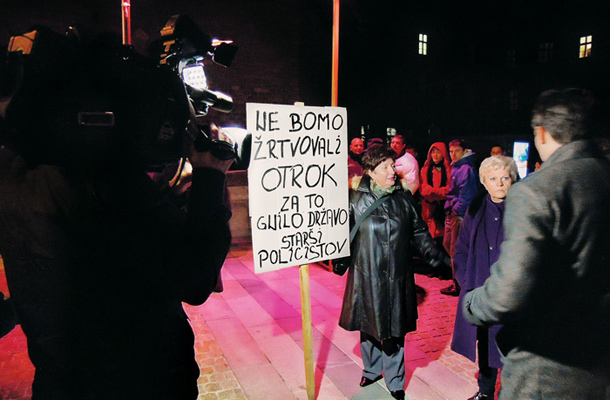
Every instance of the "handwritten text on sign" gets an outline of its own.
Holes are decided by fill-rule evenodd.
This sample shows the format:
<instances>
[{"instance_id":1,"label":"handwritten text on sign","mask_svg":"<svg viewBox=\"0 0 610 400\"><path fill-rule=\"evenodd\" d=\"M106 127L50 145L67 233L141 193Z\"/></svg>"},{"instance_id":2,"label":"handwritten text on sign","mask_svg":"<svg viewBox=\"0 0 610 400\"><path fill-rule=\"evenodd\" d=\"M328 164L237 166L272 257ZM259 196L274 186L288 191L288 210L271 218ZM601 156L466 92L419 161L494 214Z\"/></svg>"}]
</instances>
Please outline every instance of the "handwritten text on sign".
<instances>
[{"instance_id":1,"label":"handwritten text on sign","mask_svg":"<svg viewBox=\"0 0 610 400\"><path fill-rule=\"evenodd\" d=\"M249 191L249 201L255 269L257 273L341 257L349 255L349 227L347 165L347 116L345 108L329 107L310 107L248 103L247 108L247 129L252 135L251 161L248 169Z\"/></svg>"}]
</instances>

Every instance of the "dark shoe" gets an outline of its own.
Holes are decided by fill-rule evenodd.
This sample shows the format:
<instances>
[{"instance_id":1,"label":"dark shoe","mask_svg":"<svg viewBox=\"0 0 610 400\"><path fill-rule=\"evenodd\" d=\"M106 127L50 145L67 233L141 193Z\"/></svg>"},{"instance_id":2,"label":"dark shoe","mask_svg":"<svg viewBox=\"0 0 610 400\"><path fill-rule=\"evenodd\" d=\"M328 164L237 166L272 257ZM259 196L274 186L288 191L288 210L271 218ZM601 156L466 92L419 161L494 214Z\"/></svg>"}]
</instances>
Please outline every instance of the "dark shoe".
<instances>
[{"instance_id":1,"label":"dark shoe","mask_svg":"<svg viewBox=\"0 0 610 400\"><path fill-rule=\"evenodd\" d=\"M405 398L405 391L403 390L400 390L396 391L391 391L390 393L394 399L404 400Z\"/></svg>"},{"instance_id":2,"label":"dark shoe","mask_svg":"<svg viewBox=\"0 0 610 400\"><path fill-rule=\"evenodd\" d=\"M445 295L454 296L458 296L460 292L459 288L457 288L454 284L440 290L441 293Z\"/></svg>"},{"instance_id":3,"label":"dark shoe","mask_svg":"<svg viewBox=\"0 0 610 400\"><path fill-rule=\"evenodd\" d=\"M382 378L382 376L378 376L377 378L371 379L364 377L361 378L360 385L361 387L365 387L370 385L376 382Z\"/></svg>"},{"instance_id":4,"label":"dark shoe","mask_svg":"<svg viewBox=\"0 0 610 400\"><path fill-rule=\"evenodd\" d=\"M490 397L486 395L479 392L477 392L474 396L468 399L469 400L481 400L490 399Z\"/></svg>"}]
</instances>

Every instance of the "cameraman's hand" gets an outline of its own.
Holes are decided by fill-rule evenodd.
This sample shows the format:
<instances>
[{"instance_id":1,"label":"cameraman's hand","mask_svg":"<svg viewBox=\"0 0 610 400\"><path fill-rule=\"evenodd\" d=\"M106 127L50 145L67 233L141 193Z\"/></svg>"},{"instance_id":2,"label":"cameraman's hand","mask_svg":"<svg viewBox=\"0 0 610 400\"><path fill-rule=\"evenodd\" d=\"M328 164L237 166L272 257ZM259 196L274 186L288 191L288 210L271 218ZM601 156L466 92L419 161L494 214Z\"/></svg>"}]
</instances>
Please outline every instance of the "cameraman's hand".
<instances>
[{"instance_id":1,"label":"cameraman's hand","mask_svg":"<svg viewBox=\"0 0 610 400\"><path fill-rule=\"evenodd\" d=\"M186 142L188 159L194 169L204 167L216 169L224 174L226 174L232 164L233 164L234 160L222 160L212 155L212 153L208 151L203 152L199 152L195 149L193 141L189 137L189 135L184 135L188 138ZM187 129L193 129L195 133L198 131L196 118L191 104L191 123ZM219 128L214 124L210 124L210 139L217 139L219 134Z\"/></svg>"},{"instance_id":2,"label":"cameraman's hand","mask_svg":"<svg viewBox=\"0 0 610 400\"><path fill-rule=\"evenodd\" d=\"M208 151L204 152L199 152L195 149L193 144L191 142L190 146L188 158L194 169L202 167L212 168L220 171L225 174L226 174L232 164L235 160L221 160L212 155L212 153Z\"/></svg>"}]
</instances>

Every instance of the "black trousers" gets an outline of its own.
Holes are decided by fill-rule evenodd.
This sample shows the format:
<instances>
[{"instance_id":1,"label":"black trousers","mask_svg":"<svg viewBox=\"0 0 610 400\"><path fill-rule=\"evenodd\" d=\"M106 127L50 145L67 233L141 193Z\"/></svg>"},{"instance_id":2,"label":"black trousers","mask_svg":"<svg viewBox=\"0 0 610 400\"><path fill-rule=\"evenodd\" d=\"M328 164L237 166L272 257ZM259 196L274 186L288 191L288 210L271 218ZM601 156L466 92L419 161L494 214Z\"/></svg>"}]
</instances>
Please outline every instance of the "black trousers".
<instances>
[{"instance_id":1,"label":"black trousers","mask_svg":"<svg viewBox=\"0 0 610 400\"><path fill-rule=\"evenodd\" d=\"M477 336L478 344L477 342L478 360L479 371L478 380L478 391L483 394L489 396L490 399L493 399L495 394L495 389L498 373L498 368L489 367L489 329L479 327L477 330Z\"/></svg>"}]
</instances>

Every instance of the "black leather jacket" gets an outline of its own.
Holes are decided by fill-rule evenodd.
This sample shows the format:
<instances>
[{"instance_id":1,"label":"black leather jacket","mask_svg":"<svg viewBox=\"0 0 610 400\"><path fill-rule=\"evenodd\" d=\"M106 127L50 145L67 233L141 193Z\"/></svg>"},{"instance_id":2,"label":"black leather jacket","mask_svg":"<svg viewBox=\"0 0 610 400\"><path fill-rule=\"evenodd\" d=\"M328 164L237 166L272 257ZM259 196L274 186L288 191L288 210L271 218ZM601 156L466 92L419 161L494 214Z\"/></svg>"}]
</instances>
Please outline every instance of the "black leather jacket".
<instances>
[{"instance_id":1,"label":"black leather jacket","mask_svg":"<svg viewBox=\"0 0 610 400\"><path fill-rule=\"evenodd\" d=\"M362 331L380 340L392 337L403 337L407 333L416 329L417 305L414 277L409 250L411 240L424 257L434 259L440 255L431 237L426 224L418 214L412 194L398 186L389 199L382 204L365 219L352 243L350 264L339 325L349 331ZM370 189L370 177L365 174L356 190L350 190L350 213L353 225L357 218L378 198Z\"/></svg>"}]
</instances>

